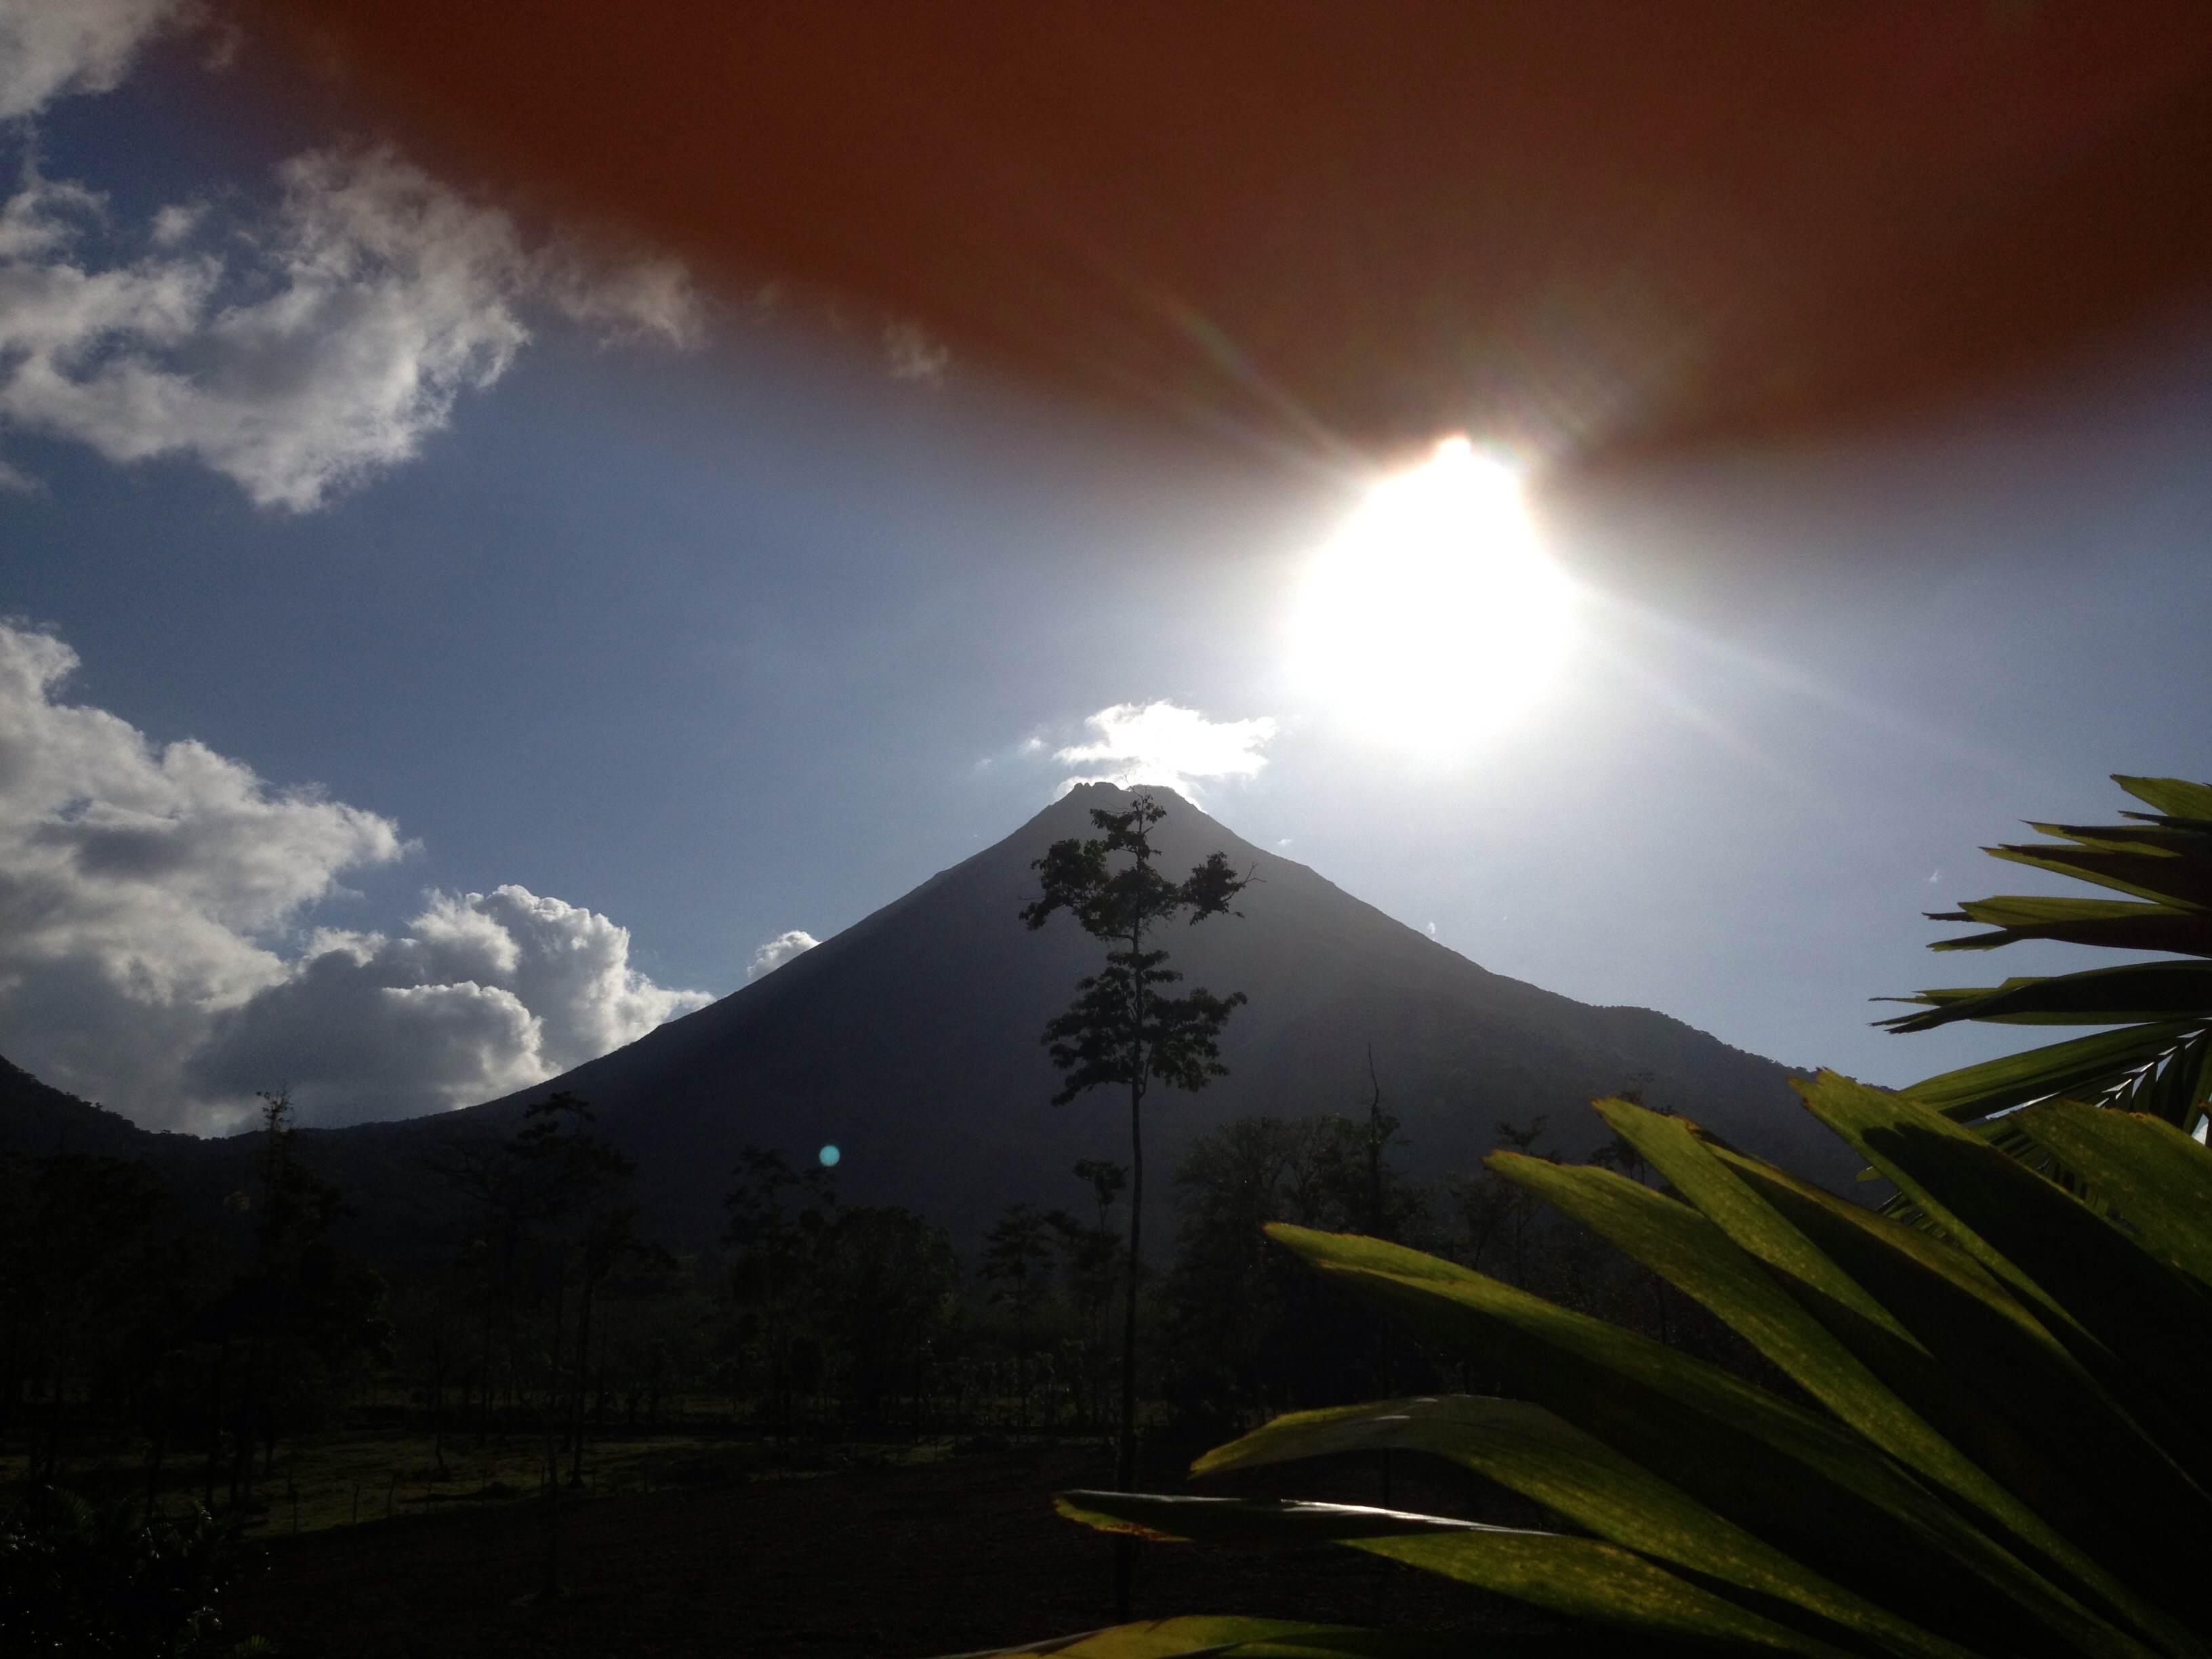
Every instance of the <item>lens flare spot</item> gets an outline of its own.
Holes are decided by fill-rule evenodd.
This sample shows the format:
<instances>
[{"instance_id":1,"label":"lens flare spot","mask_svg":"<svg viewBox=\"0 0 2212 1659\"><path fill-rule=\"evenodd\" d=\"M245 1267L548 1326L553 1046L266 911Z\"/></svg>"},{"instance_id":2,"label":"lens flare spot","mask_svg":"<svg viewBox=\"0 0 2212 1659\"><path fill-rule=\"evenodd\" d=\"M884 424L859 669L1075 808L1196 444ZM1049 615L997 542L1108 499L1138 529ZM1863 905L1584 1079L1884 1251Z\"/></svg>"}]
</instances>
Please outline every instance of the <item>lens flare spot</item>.
<instances>
[{"instance_id":1,"label":"lens flare spot","mask_svg":"<svg viewBox=\"0 0 2212 1659\"><path fill-rule=\"evenodd\" d=\"M825 1168L836 1166L841 1162L842 1152L838 1146L833 1143L821 1146L818 1155L819 1163Z\"/></svg>"}]
</instances>

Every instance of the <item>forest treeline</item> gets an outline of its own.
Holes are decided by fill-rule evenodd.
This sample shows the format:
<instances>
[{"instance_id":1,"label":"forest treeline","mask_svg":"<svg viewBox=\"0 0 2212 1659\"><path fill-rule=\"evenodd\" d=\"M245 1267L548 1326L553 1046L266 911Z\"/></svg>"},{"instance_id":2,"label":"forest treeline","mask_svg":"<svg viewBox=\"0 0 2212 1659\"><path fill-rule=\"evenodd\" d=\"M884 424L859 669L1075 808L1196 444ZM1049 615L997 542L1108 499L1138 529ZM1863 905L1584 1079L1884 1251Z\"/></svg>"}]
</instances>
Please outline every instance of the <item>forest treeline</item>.
<instances>
[{"instance_id":1,"label":"forest treeline","mask_svg":"<svg viewBox=\"0 0 2212 1659\"><path fill-rule=\"evenodd\" d=\"M311 1167L283 1097L268 1097L251 1183L228 1194L217 1217L195 1216L142 1164L82 1153L0 1160L0 1449L30 1485L68 1485L88 1468L136 1467L149 1513L182 1489L214 1511L252 1511L292 1442L349 1421L404 1426L430 1439L436 1479L488 1436L537 1446L516 1482L580 1484L594 1437L684 1429L769 1437L1107 1433L1111 1428L1126 1170L1103 1158L1071 1169L1064 1191L1013 1198L965 1252L938 1222L907 1208L842 1202L833 1170L776 1148L748 1148L731 1175L720 1238L708 1249L672 1250L635 1200L630 1162L599 1131L587 1103L564 1093L521 1112L506 1136L453 1137L414 1166L449 1235L410 1254L429 1267L362 1261L336 1243L349 1199ZM1147 1426L1218 1433L1281 1410L1417 1388L1483 1386L1352 1305L1262 1237L1266 1220L1378 1234L1448 1256L1672 1342L1719 1352L1728 1339L1650 1273L1484 1169L1419 1181L1407 1174L1388 1115L1243 1119L1196 1139L1173 1172L1173 1250L1143 1284L1143 1395ZM1497 1126L1501 1145L1545 1153L1545 1120ZM1633 1154L1619 1146L1600 1155L1641 1178Z\"/></svg>"}]
</instances>

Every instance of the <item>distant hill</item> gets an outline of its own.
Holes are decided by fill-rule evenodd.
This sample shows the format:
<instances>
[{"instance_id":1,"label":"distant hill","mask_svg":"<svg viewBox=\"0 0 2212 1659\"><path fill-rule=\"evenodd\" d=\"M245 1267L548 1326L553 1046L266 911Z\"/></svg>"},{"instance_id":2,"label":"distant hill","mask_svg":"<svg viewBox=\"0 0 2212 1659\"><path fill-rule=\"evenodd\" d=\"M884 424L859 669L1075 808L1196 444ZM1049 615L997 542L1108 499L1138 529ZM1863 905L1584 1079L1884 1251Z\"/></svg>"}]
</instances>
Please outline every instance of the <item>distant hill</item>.
<instances>
[{"instance_id":1,"label":"distant hill","mask_svg":"<svg viewBox=\"0 0 2212 1659\"><path fill-rule=\"evenodd\" d=\"M250 1226L246 1213L225 1200L257 1189L260 1136L246 1133L218 1139L145 1130L118 1114L64 1092L0 1058L0 1154L36 1158L62 1154L123 1158L148 1164L192 1218L237 1235ZM310 1166L343 1188L353 1212L341 1224L340 1235L349 1245L380 1260L413 1263L451 1249L451 1200L419 1176L418 1159L441 1133L441 1119L428 1118L344 1131L302 1131L302 1153Z\"/></svg>"},{"instance_id":2,"label":"distant hill","mask_svg":"<svg viewBox=\"0 0 2212 1659\"><path fill-rule=\"evenodd\" d=\"M1090 811L1126 804L1127 791L1091 784L1077 788L1009 836L744 989L544 1085L454 1114L313 1133L308 1146L367 1211L415 1186L407 1168L434 1139L455 1133L504 1133L526 1103L568 1089L593 1103L604 1129L638 1158L645 1197L669 1237L697 1239L711 1231L738 1149L753 1142L806 1156L836 1144L842 1188L854 1201L904 1203L969 1231L1000 1205L1020 1199L1073 1205L1078 1158L1127 1157L1126 1105L1099 1092L1064 1108L1038 1033L1097 960L1097 947L1064 917L1032 933L1018 919L1036 884L1030 864L1054 840L1091 833ZM1852 1162L1797 1106L1784 1068L1649 1009L1592 1006L1491 972L1346 893L1306 866L1250 845L1178 796L1154 790L1170 811L1157 836L1176 872L1219 849L1255 878L1233 916L1176 931L1164 940L1193 984L1249 994L1223 1042L1231 1074L1199 1096L1154 1093L1146 1106L1148 1163L1162 1197L1180 1151L1195 1133L1242 1115L1364 1111L1370 1043L1388 1106L1402 1119L1401 1164L1420 1178L1474 1168L1501 1121L1548 1115L1552 1147L1584 1157L1601 1138L1586 1102L1646 1073L1650 1102L1685 1112L1731 1140L1833 1182L1848 1176ZM0 1079L0 1144L132 1151L214 1182L244 1146L149 1134L9 1068Z\"/></svg>"},{"instance_id":3,"label":"distant hill","mask_svg":"<svg viewBox=\"0 0 2212 1659\"><path fill-rule=\"evenodd\" d=\"M162 1142L198 1143L190 1136L158 1134L141 1128L120 1115L81 1099L46 1084L5 1060L0 1058L0 1146L36 1158L61 1152L148 1158Z\"/></svg>"}]
</instances>

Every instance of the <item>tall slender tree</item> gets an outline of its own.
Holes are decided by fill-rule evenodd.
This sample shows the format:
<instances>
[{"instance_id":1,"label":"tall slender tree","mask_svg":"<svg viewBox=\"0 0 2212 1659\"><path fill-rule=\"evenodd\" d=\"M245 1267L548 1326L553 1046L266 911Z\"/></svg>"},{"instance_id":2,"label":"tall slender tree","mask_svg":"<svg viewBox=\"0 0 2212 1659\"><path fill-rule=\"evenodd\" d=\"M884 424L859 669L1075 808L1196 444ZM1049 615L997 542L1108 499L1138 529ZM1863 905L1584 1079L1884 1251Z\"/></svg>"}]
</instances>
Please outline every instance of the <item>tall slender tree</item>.
<instances>
[{"instance_id":1,"label":"tall slender tree","mask_svg":"<svg viewBox=\"0 0 2212 1659\"><path fill-rule=\"evenodd\" d=\"M1042 1039L1067 1080L1054 1098L1062 1105L1096 1087L1127 1091L1130 1128L1130 1214L1116 1478L1120 1490L1134 1491L1136 1474L1137 1304L1142 1266L1143 1103L1152 1085L1195 1092L1227 1071L1218 1054L1218 1037L1233 1010L1247 1000L1242 991L1223 997L1200 988L1170 991L1183 977L1152 941L1160 930L1180 918L1189 925L1226 913L1247 883L1217 850L1179 882L1160 872L1152 833L1166 811L1151 794L1139 791L1121 811L1095 809L1090 814L1097 836L1055 842L1032 866L1040 873L1042 892L1020 912L1029 928L1037 930L1062 908L1107 949L1102 969L1079 981L1075 1000L1047 1025ZM1126 1618L1133 1557L1127 1547L1117 1552L1116 1600L1119 1614Z\"/></svg>"}]
</instances>

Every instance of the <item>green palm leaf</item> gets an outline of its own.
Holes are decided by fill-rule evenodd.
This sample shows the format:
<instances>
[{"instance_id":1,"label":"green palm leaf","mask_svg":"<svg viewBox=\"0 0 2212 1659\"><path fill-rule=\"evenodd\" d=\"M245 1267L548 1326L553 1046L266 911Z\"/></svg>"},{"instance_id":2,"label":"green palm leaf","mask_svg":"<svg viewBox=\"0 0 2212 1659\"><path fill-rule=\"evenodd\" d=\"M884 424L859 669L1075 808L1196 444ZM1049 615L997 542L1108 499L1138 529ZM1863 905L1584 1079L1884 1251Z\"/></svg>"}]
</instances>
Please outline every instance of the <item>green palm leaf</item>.
<instances>
[{"instance_id":1,"label":"green palm leaf","mask_svg":"<svg viewBox=\"0 0 2212 1659\"><path fill-rule=\"evenodd\" d=\"M1968 902L1933 919L1978 924L1990 930L1936 943L1937 951L1984 950L2032 939L2195 958L2012 979L1995 986L1940 988L1899 999L1917 1010L1880 1023L1899 1033L1920 1032L1959 1021L2111 1026L2118 1029L1925 1079L1903 1091L1962 1122L1982 1122L2024 1103L2065 1094L2090 1103L2152 1115L2185 1130L2196 1128L2212 1092L2212 785L2116 775L2115 782L2154 811L2121 814L2128 823L2101 826L2034 823L2051 842L1986 848L1994 857L2130 894L2126 900L2007 895ZM1991 1127L1990 1139L2014 1155L2055 1157L2010 1128Z\"/></svg>"},{"instance_id":2,"label":"green palm leaf","mask_svg":"<svg viewBox=\"0 0 2212 1659\"><path fill-rule=\"evenodd\" d=\"M1829 1659L1841 1659L1841 1650L1714 1593L1633 1552L1588 1538L1347 1505L1087 1492L1062 1495L1060 1512L1107 1531L1136 1530L1158 1540L1292 1548L1332 1540L1567 1614L1599 1620L1655 1635L1722 1639ZM1923 1651L1959 1654L1962 1650L1930 1648Z\"/></svg>"},{"instance_id":3,"label":"green palm leaf","mask_svg":"<svg viewBox=\"0 0 2212 1659\"><path fill-rule=\"evenodd\" d=\"M1070 1493L1062 1510L1096 1526L1251 1547L1328 1544L1358 1549L1613 1627L1616 1647L1700 1641L1814 1654L2128 1656L2207 1656L2195 1561L2212 1520L2212 1438L2197 1424L2203 1378L2212 1372L2212 1153L2165 1122L2067 1103L2021 1113L2019 1132L2096 1186L2095 1206L1925 1105L1826 1074L1802 1088L1808 1106L1922 1206L1928 1228L1872 1212L1705 1136L1692 1122L1610 1100L1599 1111L1672 1185L1665 1195L1607 1171L1494 1154L1492 1166L1601 1232L1726 1320L1802 1393L1789 1400L1689 1357L1451 1263L1372 1239L1274 1225L1270 1235L1336 1282L1401 1316L1432 1342L1480 1357L1517 1399L1443 1397L1291 1414L1199 1460L1198 1475L1369 1448L1433 1456L1475 1470L1543 1505L1568 1530L1534 1532L1358 1506ZM1346 1632L1267 1627L1267 1641L1350 1643ZM1083 1639L1156 1643L1162 1627L1145 1625ZM1136 1656L1200 1650L1112 1645L1065 1650Z\"/></svg>"}]
</instances>

